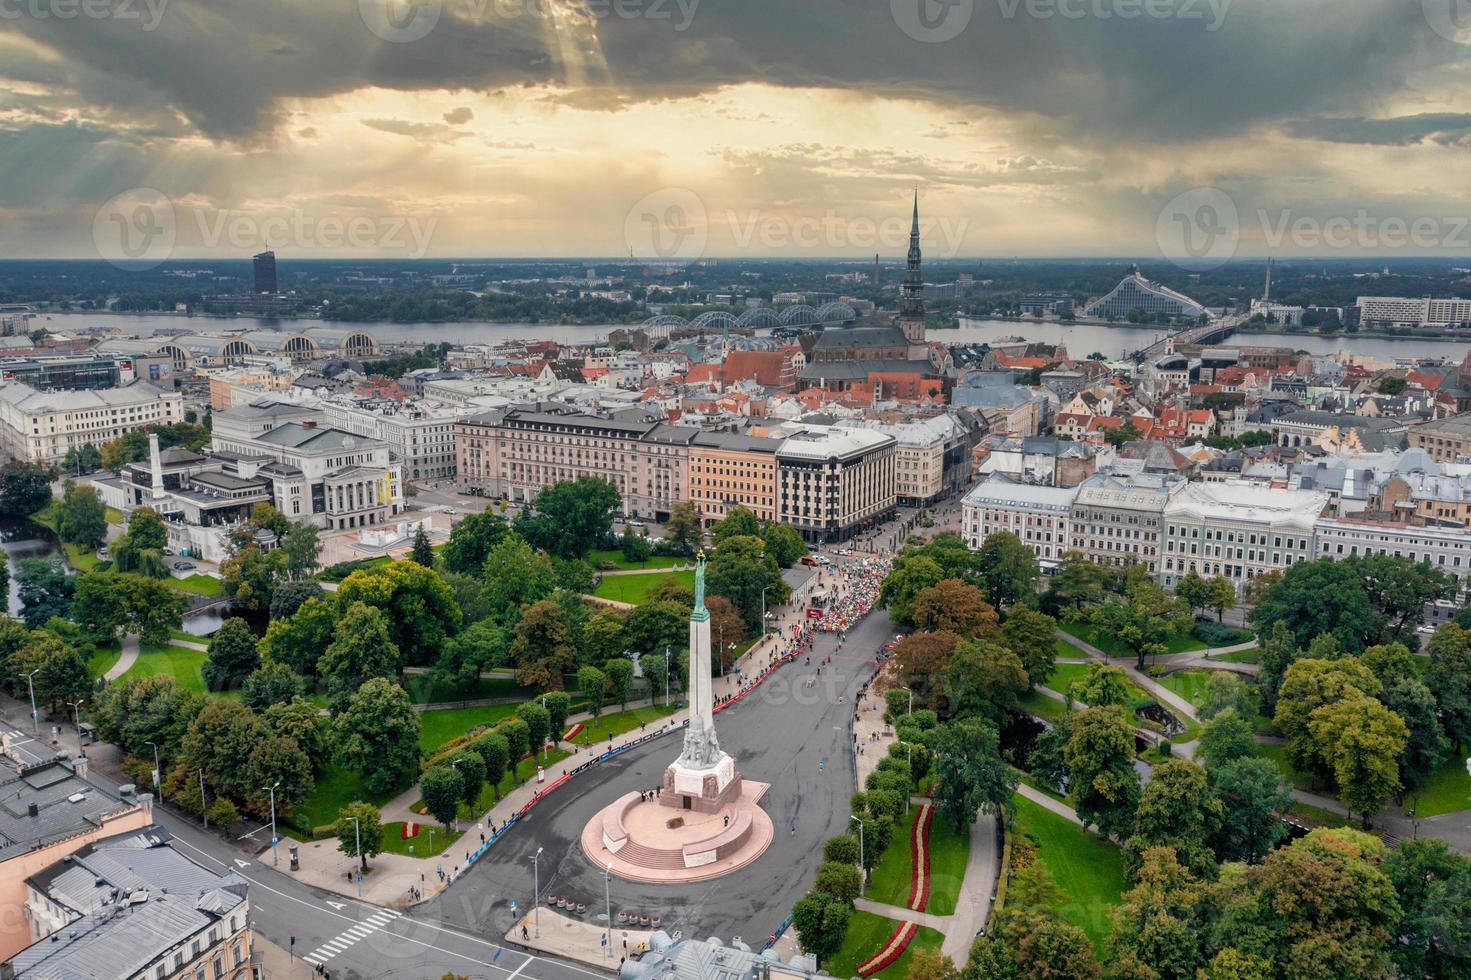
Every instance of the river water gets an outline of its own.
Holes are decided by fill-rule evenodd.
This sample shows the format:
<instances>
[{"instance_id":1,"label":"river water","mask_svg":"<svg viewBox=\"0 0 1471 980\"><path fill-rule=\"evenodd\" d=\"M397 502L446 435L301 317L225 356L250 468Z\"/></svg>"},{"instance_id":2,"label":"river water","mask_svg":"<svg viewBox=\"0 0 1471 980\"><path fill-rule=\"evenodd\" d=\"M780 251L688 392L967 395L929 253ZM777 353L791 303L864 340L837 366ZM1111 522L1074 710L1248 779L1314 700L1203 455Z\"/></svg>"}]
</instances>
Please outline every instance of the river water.
<instances>
[{"instance_id":1,"label":"river water","mask_svg":"<svg viewBox=\"0 0 1471 980\"><path fill-rule=\"evenodd\" d=\"M38 322L53 329L114 328L131 337L148 337L160 331L222 332L228 330L274 330L292 332L314 327L362 330L387 343L432 343L489 344L516 339L548 339L567 344L584 344L607 338L610 331L625 326L616 324L576 325L541 323L492 324L476 322L413 323L355 323L306 319L189 317L168 315L58 314ZM1115 359L1151 344L1167 335L1163 328L1049 323L964 318L960 329L931 331L930 338L952 344L987 342L1014 336L1040 342L1065 344L1071 357L1082 358L1096 351ZM1346 351L1383 358L1432 357L1461 361L1469 348L1466 343L1440 340L1299 336L1240 333L1229 336L1223 344L1246 346L1286 346L1322 355Z\"/></svg>"}]
</instances>

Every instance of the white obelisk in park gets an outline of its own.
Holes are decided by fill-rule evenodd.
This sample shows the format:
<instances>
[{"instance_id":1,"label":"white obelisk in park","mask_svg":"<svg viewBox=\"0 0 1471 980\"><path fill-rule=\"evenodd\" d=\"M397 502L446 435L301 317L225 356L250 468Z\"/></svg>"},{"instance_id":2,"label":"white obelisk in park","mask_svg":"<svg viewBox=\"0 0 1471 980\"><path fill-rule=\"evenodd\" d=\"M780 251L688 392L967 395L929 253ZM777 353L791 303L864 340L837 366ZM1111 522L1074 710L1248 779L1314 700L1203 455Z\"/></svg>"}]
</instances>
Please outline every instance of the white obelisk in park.
<instances>
[{"instance_id":1,"label":"white obelisk in park","mask_svg":"<svg viewBox=\"0 0 1471 980\"><path fill-rule=\"evenodd\" d=\"M710 615L704 603L705 558L702 551L697 558L694 603L689 626L689 722L680 756L666 770L659 802L665 806L708 813L715 812L741 795L741 781L731 757L720 749L713 722L714 704Z\"/></svg>"}]
</instances>

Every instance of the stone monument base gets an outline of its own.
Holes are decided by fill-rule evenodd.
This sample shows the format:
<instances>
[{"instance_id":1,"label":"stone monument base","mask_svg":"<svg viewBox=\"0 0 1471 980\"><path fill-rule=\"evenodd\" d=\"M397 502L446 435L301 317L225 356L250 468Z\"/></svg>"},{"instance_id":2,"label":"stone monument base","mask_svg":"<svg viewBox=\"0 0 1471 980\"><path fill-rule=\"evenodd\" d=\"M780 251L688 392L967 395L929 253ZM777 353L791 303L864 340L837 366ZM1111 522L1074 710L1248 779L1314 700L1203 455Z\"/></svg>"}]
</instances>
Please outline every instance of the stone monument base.
<instances>
[{"instance_id":1,"label":"stone monument base","mask_svg":"<svg viewBox=\"0 0 1471 980\"><path fill-rule=\"evenodd\" d=\"M688 767L677 761L669 766L664 773L661 793L656 799L663 806L681 810L691 810L701 813L718 813L741 795L742 777L736 773L733 759L722 752L717 763L713 768L696 769Z\"/></svg>"},{"instance_id":2,"label":"stone monument base","mask_svg":"<svg viewBox=\"0 0 1471 980\"><path fill-rule=\"evenodd\" d=\"M655 800L645 800L640 792L629 792L598 813L584 828L580 839L584 851L593 863L623 878L639 882L678 884L705 880L728 874L752 863L769 847L774 837L774 824L758 803L770 785L736 778L726 787L727 801L717 810L670 808L663 792Z\"/></svg>"}]
</instances>

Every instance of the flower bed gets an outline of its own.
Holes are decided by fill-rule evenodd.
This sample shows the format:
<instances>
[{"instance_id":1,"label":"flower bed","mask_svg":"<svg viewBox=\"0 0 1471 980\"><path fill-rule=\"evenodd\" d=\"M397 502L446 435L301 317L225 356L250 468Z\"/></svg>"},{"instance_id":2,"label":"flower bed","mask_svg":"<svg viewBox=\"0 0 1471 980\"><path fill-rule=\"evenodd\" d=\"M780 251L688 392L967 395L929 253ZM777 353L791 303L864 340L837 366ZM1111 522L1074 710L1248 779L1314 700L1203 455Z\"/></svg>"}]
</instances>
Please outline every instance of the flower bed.
<instances>
[{"instance_id":1,"label":"flower bed","mask_svg":"<svg viewBox=\"0 0 1471 980\"><path fill-rule=\"evenodd\" d=\"M583 731L585 726L581 723L576 723L562 736L562 741L573 741Z\"/></svg>"},{"instance_id":2,"label":"flower bed","mask_svg":"<svg viewBox=\"0 0 1471 980\"><path fill-rule=\"evenodd\" d=\"M930 854L929 837L933 808L926 803L920 807L915 816L915 823L911 837L911 863L912 871L910 896L907 907L915 911L923 911L928 901L930 889Z\"/></svg>"},{"instance_id":3,"label":"flower bed","mask_svg":"<svg viewBox=\"0 0 1471 980\"><path fill-rule=\"evenodd\" d=\"M910 921L898 924L882 948L872 957L857 966L859 976L866 977L876 973L893 964L903 954L918 931L918 926Z\"/></svg>"}]
</instances>

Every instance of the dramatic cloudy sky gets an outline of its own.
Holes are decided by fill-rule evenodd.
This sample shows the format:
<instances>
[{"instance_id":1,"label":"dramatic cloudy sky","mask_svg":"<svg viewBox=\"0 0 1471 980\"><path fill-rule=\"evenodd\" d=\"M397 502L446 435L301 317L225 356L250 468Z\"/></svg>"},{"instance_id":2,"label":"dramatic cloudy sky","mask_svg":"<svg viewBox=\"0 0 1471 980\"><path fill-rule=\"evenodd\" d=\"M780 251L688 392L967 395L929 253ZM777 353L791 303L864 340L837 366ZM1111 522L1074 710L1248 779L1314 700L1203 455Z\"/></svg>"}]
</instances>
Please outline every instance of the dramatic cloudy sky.
<instances>
[{"instance_id":1,"label":"dramatic cloudy sky","mask_svg":"<svg viewBox=\"0 0 1471 980\"><path fill-rule=\"evenodd\" d=\"M165 234L173 256L241 255L270 245L286 256L369 255L863 255L900 253L911 189L920 190L928 255L1190 255L1471 253L1471 7L1460 0L421 0L116 0L0 0L0 257L95 257L119 235Z\"/></svg>"}]
</instances>

